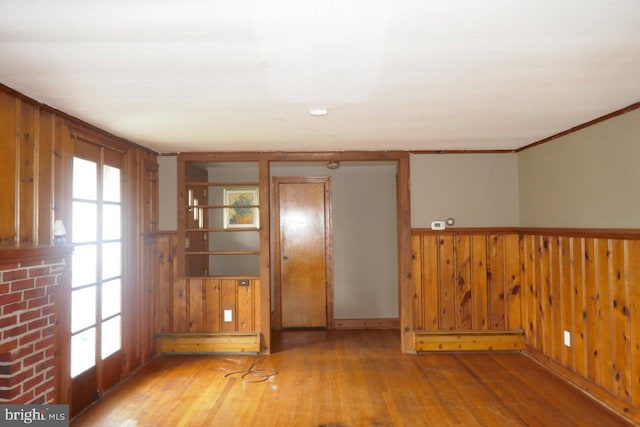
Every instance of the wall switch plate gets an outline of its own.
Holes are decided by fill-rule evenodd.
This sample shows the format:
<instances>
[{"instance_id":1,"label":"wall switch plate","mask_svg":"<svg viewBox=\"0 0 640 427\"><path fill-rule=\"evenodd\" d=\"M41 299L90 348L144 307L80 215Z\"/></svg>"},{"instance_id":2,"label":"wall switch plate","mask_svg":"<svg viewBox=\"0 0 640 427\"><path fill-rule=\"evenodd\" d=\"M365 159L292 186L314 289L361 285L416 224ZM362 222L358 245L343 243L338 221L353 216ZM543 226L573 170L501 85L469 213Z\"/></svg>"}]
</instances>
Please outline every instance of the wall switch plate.
<instances>
[{"instance_id":1,"label":"wall switch plate","mask_svg":"<svg viewBox=\"0 0 640 427\"><path fill-rule=\"evenodd\" d=\"M224 322L232 322L232 310L224 310Z\"/></svg>"},{"instance_id":2,"label":"wall switch plate","mask_svg":"<svg viewBox=\"0 0 640 427\"><path fill-rule=\"evenodd\" d=\"M569 331L565 330L564 333L564 345L568 347L571 347L571 335Z\"/></svg>"},{"instance_id":3,"label":"wall switch plate","mask_svg":"<svg viewBox=\"0 0 640 427\"><path fill-rule=\"evenodd\" d=\"M434 230L444 230L446 226L444 221L432 221L431 224L431 229Z\"/></svg>"}]
</instances>

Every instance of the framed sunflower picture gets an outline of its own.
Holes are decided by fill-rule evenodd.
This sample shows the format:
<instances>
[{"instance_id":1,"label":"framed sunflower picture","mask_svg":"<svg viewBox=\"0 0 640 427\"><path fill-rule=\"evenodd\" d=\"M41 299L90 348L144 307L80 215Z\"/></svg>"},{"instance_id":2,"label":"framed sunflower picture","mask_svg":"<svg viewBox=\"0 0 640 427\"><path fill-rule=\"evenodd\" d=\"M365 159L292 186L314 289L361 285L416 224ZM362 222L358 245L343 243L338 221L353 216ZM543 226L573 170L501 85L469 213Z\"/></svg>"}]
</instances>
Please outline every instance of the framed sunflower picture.
<instances>
[{"instance_id":1,"label":"framed sunflower picture","mask_svg":"<svg viewBox=\"0 0 640 427\"><path fill-rule=\"evenodd\" d=\"M257 206L259 204L258 187L227 187L223 189L223 203L225 207L223 211L223 224L225 229L244 228L259 228L259 210Z\"/></svg>"}]
</instances>

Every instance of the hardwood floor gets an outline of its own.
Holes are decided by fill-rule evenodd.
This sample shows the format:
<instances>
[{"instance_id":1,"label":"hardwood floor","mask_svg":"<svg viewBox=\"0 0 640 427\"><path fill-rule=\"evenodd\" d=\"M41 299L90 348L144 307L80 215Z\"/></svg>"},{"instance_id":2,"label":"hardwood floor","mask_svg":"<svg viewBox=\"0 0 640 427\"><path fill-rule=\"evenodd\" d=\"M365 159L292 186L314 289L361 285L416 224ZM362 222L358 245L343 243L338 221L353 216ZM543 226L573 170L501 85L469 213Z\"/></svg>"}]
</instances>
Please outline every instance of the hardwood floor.
<instances>
[{"instance_id":1,"label":"hardwood floor","mask_svg":"<svg viewBox=\"0 0 640 427\"><path fill-rule=\"evenodd\" d=\"M237 355L213 356L168 356L156 358L143 369L73 421L74 426L365 426L631 426L522 354L501 353L489 354L423 354L418 356L400 354L399 331L342 331L290 331L272 334L274 353L267 356ZM277 370L277 374L259 383L264 377L248 375L243 382L239 373L225 378L226 373L250 369Z\"/></svg>"}]
</instances>

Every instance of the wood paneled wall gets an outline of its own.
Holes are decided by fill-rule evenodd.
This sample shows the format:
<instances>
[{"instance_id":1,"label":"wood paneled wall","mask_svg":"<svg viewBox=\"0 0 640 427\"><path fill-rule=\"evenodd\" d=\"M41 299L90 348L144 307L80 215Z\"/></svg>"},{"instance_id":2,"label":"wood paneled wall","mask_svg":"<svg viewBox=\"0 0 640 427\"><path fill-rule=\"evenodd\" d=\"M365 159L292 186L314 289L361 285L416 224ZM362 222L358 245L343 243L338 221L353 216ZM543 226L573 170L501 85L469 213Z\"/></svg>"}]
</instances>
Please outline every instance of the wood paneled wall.
<instances>
[{"instance_id":1,"label":"wood paneled wall","mask_svg":"<svg viewBox=\"0 0 640 427\"><path fill-rule=\"evenodd\" d=\"M0 234L0 251L10 251L16 249L48 247L53 244L53 222L58 219L63 220L67 228L71 227L71 175L75 141L80 140L117 150L124 155L123 174L125 182L124 218L125 256L123 267L126 285L123 297L123 311L127 327L123 329L123 349L126 355L122 373L123 377L143 364L153 355L153 339L156 331L149 315L154 308L152 269L146 268L151 259L147 249L153 248L145 242L145 234L157 232L158 198L156 153L105 132L64 113L42 104L0 84ZM56 301L59 314L70 316L70 301L61 298ZM68 364L59 362L57 375L68 375ZM67 403L68 390L58 390L59 403ZM61 346L67 345L68 332L61 331Z\"/></svg>"},{"instance_id":2,"label":"wood paneled wall","mask_svg":"<svg viewBox=\"0 0 640 427\"><path fill-rule=\"evenodd\" d=\"M513 330L522 328L520 308L521 297L519 255L519 234L515 231L454 229L440 232L415 229L412 234L413 285L412 306L412 323L414 331L435 331L458 330L474 331L491 330Z\"/></svg>"},{"instance_id":3,"label":"wood paneled wall","mask_svg":"<svg viewBox=\"0 0 640 427\"><path fill-rule=\"evenodd\" d=\"M640 420L640 234L628 236L609 235L605 232L573 232L565 230L522 230L522 269L523 297L522 312L528 349L531 354L611 406ZM570 337L570 346L564 344L565 330Z\"/></svg>"},{"instance_id":4,"label":"wood paneled wall","mask_svg":"<svg viewBox=\"0 0 640 427\"><path fill-rule=\"evenodd\" d=\"M2 161L0 169L0 248L24 246L44 246L52 244L52 230L54 219L64 219L66 206L65 201L72 148L65 120L55 114L5 90L0 85L0 150Z\"/></svg>"},{"instance_id":5,"label":"wood paneled wall","mask_svg":"<svg viewBox=\"0 0 640 427\"><path fill-rule=\"evenodd\" d=\"M257 277L237 278L179 278L177 272L177 263L176 252L177 236L175 232L156 233L157 285L158 316L156 320L158 333L216 333L239 332L260 332L260 281ZM224 321L224 310L231 310L232 316L231 321ZM248 283L242 286L238 280L244 280Z\"/></svg>"}]
</instances>

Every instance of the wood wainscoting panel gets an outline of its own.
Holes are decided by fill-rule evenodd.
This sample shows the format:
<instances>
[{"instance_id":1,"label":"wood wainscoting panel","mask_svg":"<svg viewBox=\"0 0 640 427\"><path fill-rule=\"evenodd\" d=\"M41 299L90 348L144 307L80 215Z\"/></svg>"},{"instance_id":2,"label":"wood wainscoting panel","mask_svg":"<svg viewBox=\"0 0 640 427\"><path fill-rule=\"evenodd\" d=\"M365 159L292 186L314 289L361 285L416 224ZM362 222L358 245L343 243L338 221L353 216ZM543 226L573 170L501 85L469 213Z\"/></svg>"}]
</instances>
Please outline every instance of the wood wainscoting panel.
<instances>
[{"instance_id":1,"label":"wood wainscoting panel","mask_svg":"<svg viewBox=\"0 0 640 427\"><path fill-rule=\"evenodd\" d=\"M640 232L629 230L568 230L522 229L522 274L524 289L522 296L522 314L528 354L615 410L640 422L640 315Z\"/></svg>"},{"instance_id":2,"label":"wood wainscoting panel","mask_svg":"<svg viewBox=\"0 0 640 427\"><path fill-rule=\"evenodd\" d=\"M334 329L400 329L400 322L399 318L367 318L365 319L334 319L333 323Z\"/></svg>"},{"instance_id":3,"label":"wood wainscoting panel","mask_svg":"<svg viewBox=\"0 0 640 427\"><path fill-rule=\"evenodd\" d=\"M260 338L258 333L254 332L250 333L245 332L241 333L198 334L162 334L157 337L157 347L159 353L238 353L251 352L258 353L260 350Z\"/></svg>"},{"instance_id":4,"label":"wood wainscoting panel","mask_svg":"<svg viewBox=\"0 0 640 427\"><path fill-rule=\"evenodd\" d=\"M512 229L453 229L442 231L421 230L413 230L412 241L413 275L413 331L457 331L518 330L522 328L521 308L520 241L518 233Z\"/></svg>"},{"instance_id":5,"label":"wood wainscoting panel","mask_svg":"<svg viewBox=\"0 0 640 427\"><path fill-rule=\"evenodd\" d=\"M463 351L522 351L525 347L524 331L520 330L512 331L446 331L414 332L414 347L417 352L440 352Z\"/></svg>"}]
</instances>

